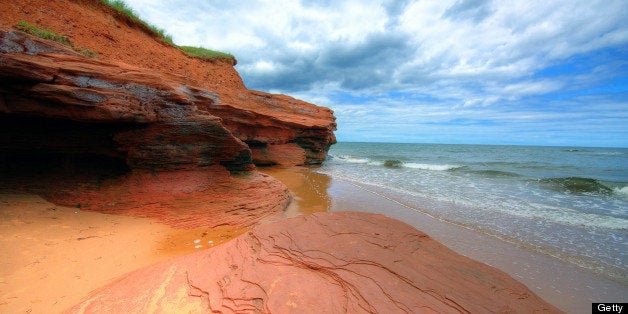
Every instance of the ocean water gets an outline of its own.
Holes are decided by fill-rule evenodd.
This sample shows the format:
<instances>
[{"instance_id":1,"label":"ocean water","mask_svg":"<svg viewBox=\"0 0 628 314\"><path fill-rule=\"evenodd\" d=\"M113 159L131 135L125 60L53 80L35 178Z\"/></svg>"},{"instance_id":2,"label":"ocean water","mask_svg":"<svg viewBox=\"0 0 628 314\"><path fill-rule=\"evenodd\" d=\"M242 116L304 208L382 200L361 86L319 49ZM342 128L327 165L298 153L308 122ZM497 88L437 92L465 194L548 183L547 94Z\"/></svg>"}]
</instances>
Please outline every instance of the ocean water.
<instances>
[{"instance_id":1,"label":"ocean water","mask_svg":"<svg viewBox=\"0 0 628 314\"><path fill-rule=\"evenodd\" d=\"M517 146L371 143L339 143L331 147L328 161L316 171L336 178L349 181L382 196L400 203L413 210L496 237L522 247L572 263L624 283L628 283L628 148L543 147Z\"/></svg>"}]
</instances>

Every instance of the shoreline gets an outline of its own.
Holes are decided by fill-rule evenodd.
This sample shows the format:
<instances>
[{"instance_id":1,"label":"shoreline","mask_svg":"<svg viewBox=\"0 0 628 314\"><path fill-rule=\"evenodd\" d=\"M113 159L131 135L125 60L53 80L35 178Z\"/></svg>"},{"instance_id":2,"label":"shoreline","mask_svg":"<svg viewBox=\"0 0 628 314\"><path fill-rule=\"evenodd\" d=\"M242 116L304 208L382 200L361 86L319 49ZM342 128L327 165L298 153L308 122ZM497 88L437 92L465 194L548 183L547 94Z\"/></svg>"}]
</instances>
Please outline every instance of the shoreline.
<instances>
[{"instance_id":1,"label":"shoreline","mask_svg":"<svg viewBox=\"0 0 628 314\"><path fill-rule=\"evenodd\" d=\"M541 254L494 237L458 225L443 221L391 199L387 198L354 183L336 178L332 178L329 193L332 203L329 211L343 211L350 210L382 214L400 220L413 226L458 253L499 269L524 284L543 299L564 311L571 313L589 313L591 302L621 302L628 292L628 287L610 279L594 273L573 264L567 263L546 255Z\"/></svg>"},{"instance_id":2,"label":"shoreline","mask_svg":"<svg viewBox=\"0 0 628 314\"><path fill-rule=\"evenodd\" d=\"M308 176L315 176L319 182L326 182L326 188L319 186L314 190L318 193L324 188L326 194L324 199L329 201L329 211L353 211L382 214L404 222L427 234L437 241L458 253L499 269L505 272L548 302L568 313L589 313L591 302L621 302L623 297L628 293L628 287L620 283L572 264L557 259L516 245L495 237L438 219L420 211L388 198L355 183L318 173L309 168L298 169L284 168L284 169L261 170L274 176L284 183L292 192L295 187L290 180L281 180L294 172L305 178L300 181L309 181ZM308 191L300 187L299 192ZM323 175L328 179L320 179Z\"/></svg>"}]
</instances>

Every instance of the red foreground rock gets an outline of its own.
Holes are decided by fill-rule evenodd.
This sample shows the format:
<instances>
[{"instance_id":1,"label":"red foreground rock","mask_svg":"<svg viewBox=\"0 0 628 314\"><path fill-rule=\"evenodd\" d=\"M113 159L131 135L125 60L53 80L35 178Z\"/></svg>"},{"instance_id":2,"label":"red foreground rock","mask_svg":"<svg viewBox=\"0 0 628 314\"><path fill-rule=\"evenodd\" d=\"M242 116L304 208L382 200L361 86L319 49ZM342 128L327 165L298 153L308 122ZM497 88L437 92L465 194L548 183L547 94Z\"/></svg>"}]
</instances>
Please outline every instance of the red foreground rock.
<instances>
[{"instance_id":1,"label":"red foreground rock","mask_svg":"<svg viewBox=\"0 0 628 314\"><path fill-rule=\"evenodd\" d=\"M246 312L277 313L401 313L436 312L440 313L467 312L477 313L494 312L505 313L560 312L556 308L541 299L524 286L501 271L459 255L406 224L380 215L348 213L320 213L256 227L248 233L220 246L135 271L94 292L81 303L72 308L69 312L134 312L204 312L239 313Z\"/></svg>"},{"instance_id":2,"label":"red foreground rock","mask_svg":"<svg viewBox=\"0 0 628 314\"><path fill-rule=\"evenodd\" d=\"M290 193L284 184L269 176L258 172L249 172L238 174L231 174L220 165L204 169L156 173L135 171L121 177L107 180L98 184L88 184L84 182L77 184L73 181L57 182L55 187L41 192L42 196L53 203L88 210L111 214L116 214L157 219L163 223L178 229L191 229L203 227L211 228L226 225L241 228L254 226L262 220L278 220L282 218L284 210L290 202Z\"/></svg>"}]
</instances>

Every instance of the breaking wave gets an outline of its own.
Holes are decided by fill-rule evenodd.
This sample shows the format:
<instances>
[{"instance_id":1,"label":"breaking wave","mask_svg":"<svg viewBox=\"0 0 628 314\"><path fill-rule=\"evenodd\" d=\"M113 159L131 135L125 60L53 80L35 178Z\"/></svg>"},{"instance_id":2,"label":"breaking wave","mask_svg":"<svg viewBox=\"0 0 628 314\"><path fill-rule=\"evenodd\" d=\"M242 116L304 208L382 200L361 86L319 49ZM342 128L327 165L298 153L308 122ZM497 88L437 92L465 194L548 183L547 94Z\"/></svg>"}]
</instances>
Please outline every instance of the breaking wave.
<instances>
[{"instance_id":1,"label":"breaking wave","mask_svg":"<svg viewBox=\"0 0 628 314\"><path fill-rule=\"evenodd\" d=\"M482 176L491 178L510 177L521 177L522 175L512 172L497 170L493 170L489 169L485 170L469 170L465 168L467 167L463 167L461 168L457 168L454 170L464 170L464 171Z\"/></svg>"},{"instance_id":2,"label":"breaking wave","mask_svg":"<svg viewBox=\"0 0 628 314\"><path fill-rule=\"evenodd\" d=\"M452 170L460 168L462 168L462 166L456 165L452 165L446 164L442 165L436 164L431 164L411 163L405 163L404 166L408 168L419 169L423 170L444 171Z\"/></svg>"},{"instance_id":3,"label":"breaking wave","mask_svg":"<svg viewBox=\"0 0 628 314\"><path fill-rule=\"evenodd\" d=\"M352 163L363 163L365 164L370 162L370 160L366 158L360 158L349 156L341 155L333 156L334 155L330 156L335 159L341 160L345 162Z\"/></svg>"},{"instance_id":4,"label":"breaking wave","mask_svg":"<svg viewBox=\"0 0 628 314\"><path fill-rule=\"evenodd\" d=\"M614 193L615 193L624 197L627 197L628 199L628 186L623 186L625 187L617 187L613 189Z\"/></svg>"},{"instance_id":5,"label":"breaking wave","mask_svg":"<svg viewBox=\"0 0 628 314\"><path fill-rule=\"evenodd\" d=\"M353 156L339 155L333 156L332 154L332 158L343 162L361 164L367 164L375 166L383 166L389 168L406 168L423 170L436 171L447 171L461 168L463 167L458 165L442 164L426 164L420 163L404 162L399 160L391 159L383 161L373 160L366 158L355 157Z\"/></svg>"}]
</instances>

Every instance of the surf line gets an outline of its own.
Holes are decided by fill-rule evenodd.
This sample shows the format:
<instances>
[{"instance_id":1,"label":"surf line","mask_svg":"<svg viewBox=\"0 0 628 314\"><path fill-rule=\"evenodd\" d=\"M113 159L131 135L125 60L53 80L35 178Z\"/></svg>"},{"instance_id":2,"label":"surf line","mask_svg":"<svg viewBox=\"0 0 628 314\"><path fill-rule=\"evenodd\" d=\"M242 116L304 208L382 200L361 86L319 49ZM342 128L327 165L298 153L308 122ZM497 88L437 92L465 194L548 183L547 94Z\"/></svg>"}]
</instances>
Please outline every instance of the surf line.
<instances>
[{"instance_id":1,"label":"surf line","mask_svg":"<svg viewBox=\"0 0 628 314\"><path fill-rule=\"evenodd\" d=\"M349 180L342 180L360 189L392 202L406 208L411 210L442 222L466 229L475 232L485 235L510 244L517 247L521 247L522 243L518 243L510 239L502 237L501 236L485 232L480 229L475 229L471 227L458 222L453 221L442 218L428 212L419 208L414 207L406 204L387 196L377 192L369 189ZM549 254L549 255L554 257L553 255Z\"/></svg>"},{"instance_id":2,"label":"surf line","mask_svg":"<svg viewBox=\"0 0 628 314\"><path fill-rule=\"evenodd\" d=\"M411 210L428 216L432 218L440 221L458 226L465 228L469 230L475 230L472 228L456 222L450 221L446 219L439 217L425 210L423 210L401 202L390 197L369 189L358 184L350 181L346 180L346 182L358 188L375 195L397 204L401 206Z\"/></svg>"}]
</instances>

